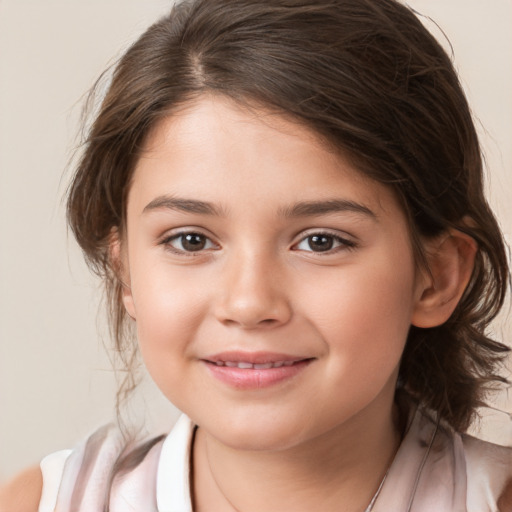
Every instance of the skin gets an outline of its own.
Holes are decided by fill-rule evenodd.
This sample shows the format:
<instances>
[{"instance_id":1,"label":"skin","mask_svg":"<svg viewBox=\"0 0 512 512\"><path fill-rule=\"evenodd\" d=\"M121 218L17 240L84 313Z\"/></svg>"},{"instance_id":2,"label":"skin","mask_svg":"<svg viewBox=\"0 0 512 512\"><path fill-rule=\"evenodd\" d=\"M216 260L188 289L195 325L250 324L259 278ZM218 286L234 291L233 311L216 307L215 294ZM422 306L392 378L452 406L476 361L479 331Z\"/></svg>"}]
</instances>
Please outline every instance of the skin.
<instances>
[{"instance_id":1,"label":"skin","mask_svg":"<svg viewBox=\"0 0 512 512\"><path fill-rule=\"evenodd\" d=\"M262 109L244 109L221 97L204 96L180 113L154 127L136 167L128 198L126 231L112 240L111 255L120 265L124 287L123 304L136 323L141 351L148 369L163 393L198 425L193 452L193 495L195 512L326 511L364 511L393 458L400 441L393 401L399 363L410 325L433 327L449 319L470 278L477 246L464 234L452 230L424 243L430 272L420 271L414 260L407 222L391 189L363 177L345 158L328 150L309 129ZM206 360L221 352L232 350L248 353L277 352L310 361L297 374L271 385L246 389L215 379ZM41 471L36 467L24 472L0 490L0 510L37 511L41 490ZM187 246L183 233L195 233Z\"/></svg>"},{"instance_id":2,"label":"skin","mask_svg":"<svg viewBox=\"0 0 512 512\"><path fill-rule=\"evenodd\" d=\"M37 512L41 495L43 482L40 468L36 466L27 469L8 482L0 486L0 512Z\"/></svg>"},{"instance_id":3,"label":"skin","mask_svg":"<svg viewBox=\"0 0 512 512\"><path fill-rule=\"evenodd\" d=\"M341 499L349 510L365 510L396 450L400 439L393 420L393 399L399 363L410 325L425 312L422 299L432 283L415 265L406 219L391 189L363 177L347 160L329 150L307 128L265 111L244 110L226 99L205 96L178 115L163 121L153 130L136 168L128 198L126 234L113 250L121 256L124 273L124 304L136 322L141 351L150 374L167 398L199 424L195 453L196 509L235 510L312 510L320 505L322 510L338 510ZM203 360L225 350L275 351L313 360L294 377L262 389L240 390L214 378ZM336 211L286 216L298 202L335 201L353 206ZM215 212L185 211L174 199L208 202ZM332 249L320 252L310 236L323 233ZM199 251L184 244L183 232L194 234Z\"/></svg>"}]
</instances>

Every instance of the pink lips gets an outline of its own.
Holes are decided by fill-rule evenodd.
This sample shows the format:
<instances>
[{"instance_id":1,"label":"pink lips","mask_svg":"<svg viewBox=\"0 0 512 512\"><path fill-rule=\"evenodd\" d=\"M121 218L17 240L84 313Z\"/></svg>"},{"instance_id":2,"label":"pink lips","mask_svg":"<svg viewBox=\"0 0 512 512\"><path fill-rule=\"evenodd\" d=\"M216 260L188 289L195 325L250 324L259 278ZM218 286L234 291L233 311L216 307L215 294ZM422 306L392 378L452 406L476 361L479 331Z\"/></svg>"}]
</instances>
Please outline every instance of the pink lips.
<instances>
[{"instance_id":1,"label":"pink lips","mask_svg":"<svg viewBox=\"0 0 512 512\"><path fill-rule=\"evenodd\" d=\"M314 359L297 357L286 354L263 352L247 352L234 351L221 353L202 359L213 376L223 382L238 389L257 389L271 386L293 377L303 370Z\"/></svg>"}]
</instances>

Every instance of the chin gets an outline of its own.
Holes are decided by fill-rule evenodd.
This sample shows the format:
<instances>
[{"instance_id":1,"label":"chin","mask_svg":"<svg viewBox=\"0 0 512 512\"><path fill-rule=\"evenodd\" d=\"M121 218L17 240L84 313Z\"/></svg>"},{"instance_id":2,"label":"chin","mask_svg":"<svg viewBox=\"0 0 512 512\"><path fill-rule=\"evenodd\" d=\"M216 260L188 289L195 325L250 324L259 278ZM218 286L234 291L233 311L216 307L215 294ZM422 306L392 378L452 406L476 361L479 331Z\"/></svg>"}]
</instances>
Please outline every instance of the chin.
<instances>
[{"instance_id":1,"label":"chin","mask_svg":"<svg viewBox=\"0 0 512 512\"><path fill-rule=\"evenodd\" d=\"M260 451L274 451L285 450L292 447L301 442L303 435L299 427L300 423L288 415L281 414L273 418L268 413L265 417L261 414L243 414L227 415L220 418L216 417L212 418L203 417L198 419L197 424L221 443L235 450Z\"/></svg>"},{"instance_id":2,"label":"chin","mask_svg":"<svg viewBox=\"0 0 512 512\"><path fill-rule=\"evenodd\" d=\"M224 431L217 436L215 432L211 432L221 443L235 450L252 451L280 451L288 449L300 443L300 442L292 432L286 431L282 432L270 429L260 429L248 428L246 429L233 429L228 432Z\"/></svg>"}]
</instances>

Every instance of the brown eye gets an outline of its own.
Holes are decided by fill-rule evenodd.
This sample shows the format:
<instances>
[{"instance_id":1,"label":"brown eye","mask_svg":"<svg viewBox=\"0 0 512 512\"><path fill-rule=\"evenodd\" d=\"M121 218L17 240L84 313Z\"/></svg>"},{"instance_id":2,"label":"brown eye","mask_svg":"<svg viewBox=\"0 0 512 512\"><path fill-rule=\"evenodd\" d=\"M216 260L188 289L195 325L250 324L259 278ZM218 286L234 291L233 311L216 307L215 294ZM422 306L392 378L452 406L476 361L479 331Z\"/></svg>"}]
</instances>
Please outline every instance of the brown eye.
<instances>
[{"instance_id":1,"label":"brown eye","mask_svg":"<svg viewBox=\"0 0 512 512\"><path fill-rule=\"evenodd\" d=\"M322 252L327 251L332 249L334 245L334 239L332 236L322 235L313 235L309 237L308 236L307 241L308 245L311 250L317 252Z\"/></svg>"},{"instance_id":2,"label":"brown eye","mask_svg":"<svg viewBox=\"0 0 512 512\"><path fill-rule=\"evenodd\" d=\"M295 249L306 252L323 253L334 253L343 250L352 249L356 247L356 243L348 239L333 234L320 232L311 234L303 238L295 247Z\"/></svg>"},{"instance_id":3,"label":"brown eye","mask_svg":"<svg viewBox=\"0 0 512 512\"><path fill-rule=\"evenodd\" d=\"M170 248L173 252L182 253L198 252L207 249L213 249L215 246L211 240L203 234L194 232L185 232L173 236L163 241L163 243Z\"/></svg>"},{"instance_id":4,"label":"brown eye","mask_svg":"<svg viewBox=\"0 0 512 512\"><path fill-rule=\"evenodd\" d=\"M189 251L198 251L204 249L206 245L206 238L202 235L194 233L189 233L181 236L182 239L181 244L184 250Z\"/></svg>"}]
</instances>

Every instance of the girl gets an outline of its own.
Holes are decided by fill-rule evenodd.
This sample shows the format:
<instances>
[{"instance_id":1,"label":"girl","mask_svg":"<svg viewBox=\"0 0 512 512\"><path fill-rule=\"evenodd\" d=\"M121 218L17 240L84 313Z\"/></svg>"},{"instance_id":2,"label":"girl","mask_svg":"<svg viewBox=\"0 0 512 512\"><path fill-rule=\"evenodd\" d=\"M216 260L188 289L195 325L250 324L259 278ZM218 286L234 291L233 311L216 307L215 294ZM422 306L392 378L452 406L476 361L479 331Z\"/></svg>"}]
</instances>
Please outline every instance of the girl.
<instances>
[{"instance_id":1,"label":"girl","mask_svg":"<svg viewBox=\"0 0 512 512\"><path fill-rule=\"evenodd\" d=\"M470 438L464 433L491 386L502 379L497 372L507 349L484 332L502 305L509 276L503 241L495 219L483 197L481 156L469 109L449 58L410 10L394 0L195 0L182 2L144 34L121 59L91 131L68 196L68 220L90 264L105 280L116 346L130 361L133 326L147 369L166 397L186 413L169 435L135 445L110 426L100 430L73 451L56 453L42 461L43 489L33 482L34 498L26 510L51 511L303 511L512 511L512 451Z\"/></svg>"}]
</instances>

